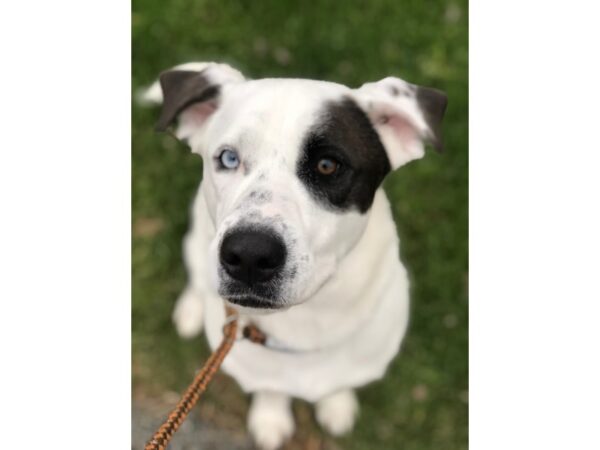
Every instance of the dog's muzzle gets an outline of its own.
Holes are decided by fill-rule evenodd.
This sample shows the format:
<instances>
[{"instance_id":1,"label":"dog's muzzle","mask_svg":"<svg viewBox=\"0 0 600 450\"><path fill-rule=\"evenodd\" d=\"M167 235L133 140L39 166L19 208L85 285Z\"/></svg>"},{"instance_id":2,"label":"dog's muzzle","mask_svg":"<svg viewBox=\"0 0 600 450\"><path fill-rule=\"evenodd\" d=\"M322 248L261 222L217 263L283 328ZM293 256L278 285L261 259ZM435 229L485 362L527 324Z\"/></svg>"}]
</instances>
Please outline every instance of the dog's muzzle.
<instances>
[{"instance_id":1,"label":"dog's muzzle","mask_svg":"<svg viewBox=\"0 0 600 450\"><path fill-rule=\"evenodd\" d=\"M276 233L266 228L245 228L228 232L221 243L220 254L220 264L231 280L225 285L222 294L233 303L256 308L275 308L280 306L276 304L278 295L277 291L282 270L285 265L287 252L284 242Z\"/></svg>"}]
</instances>

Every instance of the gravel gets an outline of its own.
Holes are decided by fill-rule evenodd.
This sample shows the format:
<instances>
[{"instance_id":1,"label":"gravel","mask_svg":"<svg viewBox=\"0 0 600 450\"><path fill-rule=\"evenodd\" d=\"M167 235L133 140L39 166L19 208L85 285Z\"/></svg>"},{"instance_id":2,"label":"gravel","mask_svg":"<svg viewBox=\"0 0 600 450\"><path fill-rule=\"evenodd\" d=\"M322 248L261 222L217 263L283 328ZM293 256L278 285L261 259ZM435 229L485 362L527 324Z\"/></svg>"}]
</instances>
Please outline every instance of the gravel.
<instances>
[{"instance_id":1,"label":"gravel","mask_svg":"<svg viewBox=\"0 0 600 450\"><path fill-rule=\"evenodd\" d=\"M201 419L195 415L190 415L174 436L169 446L169 450L250 450L254 448L249 438L245 433L222 429L209 422ZM159 411L155 408L134 402L132 410L132 450L143 450L146 442L166 418L167 410Z\"/></svg>"}]
</instances>

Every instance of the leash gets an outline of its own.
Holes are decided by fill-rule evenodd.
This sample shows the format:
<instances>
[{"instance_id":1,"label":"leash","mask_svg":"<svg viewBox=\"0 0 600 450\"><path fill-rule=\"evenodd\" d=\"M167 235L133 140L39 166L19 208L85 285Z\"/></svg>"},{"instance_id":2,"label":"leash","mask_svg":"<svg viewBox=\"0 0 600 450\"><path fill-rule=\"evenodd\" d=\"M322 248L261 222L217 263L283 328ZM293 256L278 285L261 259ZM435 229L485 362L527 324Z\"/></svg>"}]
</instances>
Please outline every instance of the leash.
<instances>
[{"instance_id":1,"label":"leash","mask_svg":"<svg viewBox=\"0 0 600 450\"><path fill-rule=\"evenodd\" d=\"M184 421L214 376L232 347L236 340L238 314L233 308L226 306L226 319L223 329L223 339L218 347L210 356L183 395L181 399L165 421L146 444L145 450L165 450L172 437ZM243 328L243 336L253 342L258 344L265 345L266 335L252 324Z\"/></svg>"}]
</instances>

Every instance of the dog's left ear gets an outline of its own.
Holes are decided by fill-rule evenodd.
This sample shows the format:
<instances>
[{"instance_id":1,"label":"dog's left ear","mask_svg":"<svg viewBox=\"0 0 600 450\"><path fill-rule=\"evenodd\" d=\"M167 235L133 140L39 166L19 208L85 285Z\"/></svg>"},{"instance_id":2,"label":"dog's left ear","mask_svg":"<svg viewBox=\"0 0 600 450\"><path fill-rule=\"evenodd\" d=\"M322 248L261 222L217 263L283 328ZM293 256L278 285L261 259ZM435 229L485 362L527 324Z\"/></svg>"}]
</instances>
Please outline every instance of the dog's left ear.
<instances>
[{"instance_id":1,"label":"dog's left ear","mask_svg":"<svg viewBox=\"0 0 600 450\"><path fill-rule=\"evenodd\" d=\"M237 70L226 64L208 62L206 63L187 63L161 73L158 81L148 88L142 95L142 100L151 103L162 103L162 110L156 127L157 131L165 131L176 122L175 133L176 137L183 140L188 139L195 133L201 130L220 104L223 89L228 84L241 82L245 80L244 76Z\"/></svg>"},{"instance_id":2,"label":"dog's left ear","mask_svg":"<svg viewBox=\"0 0 600 450\"><path fill-rule=\"evenodd\" d=\"M375 83L366 83L354 91L356 100L369 117L386 150L393 170L412 160L421 158L424 154L424 143L430 143L438 152L443 150L441 130L441 123L447 104L447 97L442 91L410 84L396 77L389 77Z\"/></svg>"}]
</instances>

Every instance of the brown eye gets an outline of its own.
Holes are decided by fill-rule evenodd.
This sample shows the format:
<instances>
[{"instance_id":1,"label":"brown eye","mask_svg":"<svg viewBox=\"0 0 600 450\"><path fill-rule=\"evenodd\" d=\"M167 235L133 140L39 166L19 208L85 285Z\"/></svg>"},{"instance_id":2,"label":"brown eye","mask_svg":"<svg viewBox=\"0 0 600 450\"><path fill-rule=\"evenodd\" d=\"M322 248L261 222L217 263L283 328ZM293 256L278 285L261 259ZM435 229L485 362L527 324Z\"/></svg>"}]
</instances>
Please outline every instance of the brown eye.
<instances>
[{"instance_id":1,"label":"brown eye","mask_svg":"<svg viewBox=\"0 0 600 450\"><path fill-rule=\"evenodd\" d=\"M340 164L336 160L329 158L323 158L318 161L317 165L317 169L320 174L325 175L332 175L338 169Z\"/></svg>"}]
</instances>

